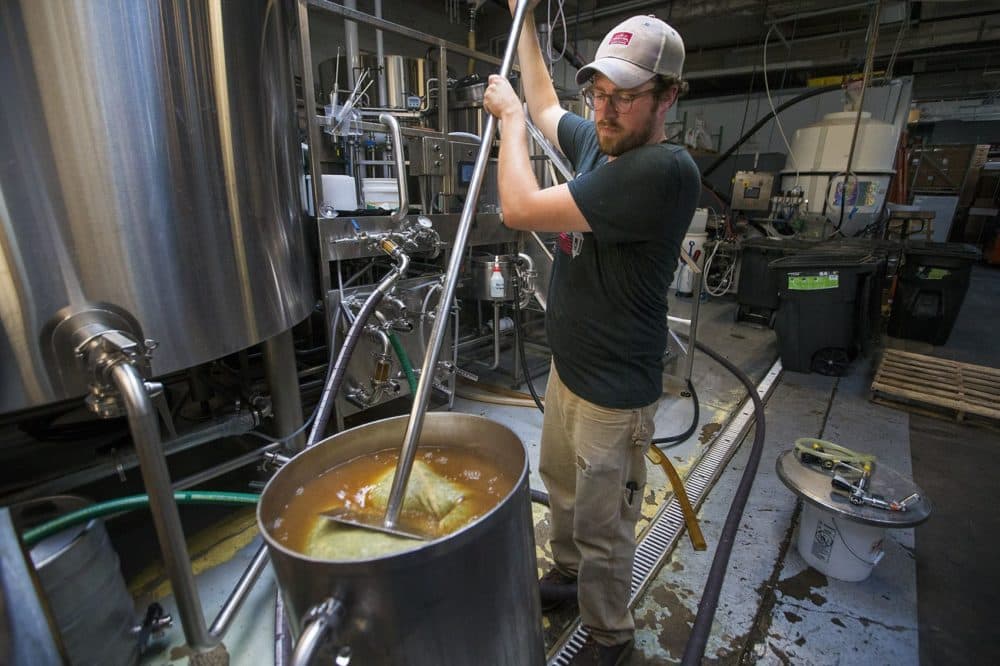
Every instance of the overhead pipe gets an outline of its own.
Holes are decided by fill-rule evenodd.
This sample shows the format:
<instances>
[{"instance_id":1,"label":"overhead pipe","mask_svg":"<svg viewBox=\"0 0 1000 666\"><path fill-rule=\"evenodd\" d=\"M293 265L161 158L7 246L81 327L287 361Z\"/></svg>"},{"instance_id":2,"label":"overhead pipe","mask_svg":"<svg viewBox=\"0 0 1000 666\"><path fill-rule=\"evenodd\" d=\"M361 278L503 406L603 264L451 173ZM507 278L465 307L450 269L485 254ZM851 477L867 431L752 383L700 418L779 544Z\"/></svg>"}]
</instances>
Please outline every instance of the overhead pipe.
<instances>
[{"instance_id":1,"label":"overhead pipe","mask_svg":"<svg viewBox=\"0 0 1000 666\"><path fill-rule=\"evenodd\" d=\"M388 101L387 96L386 74L383 70L378 79L378 100L379 108L387 108ZM375 33L377 62L380 67L384 67L384 49L383 30L376 28ZM374 16L379 19L383 18L382 0L374 0Z\"/></svg>"},{"instance_id":2,"label":"overhead pipe","mask_svg":"<svg viewBox=\"0 0 1000 666\"><path fill-rule=\"evenodd\" d=\"M675 3L671 5L668 19L672 22L681 22L693 19L714 16L731 15L737 12L748 11L759 12L759 0L704 0L700 2L679 4ZM633 0L628 2L611 3L602 8L591 11L580 11L577 16L566 17L566 25L571 26L583 22L592 22L596 19L606 18L644 10L650 7L663 7L663 0Z\"/></svg>"},{"instance_id":3,"label":"overhead pipe","mask_svg":"<svg viewBox=\"0 0 1000 666\"><path fill-rule=\"evenodd\" d=\"M357 22L345 19L344 24L346 57L348 68L348 73L347 86L348 90L353 90L355 86L360 67L360 51L359 47ZM357 10L357 4L356 0L343 0L343 6L348 9L353 10Z\"/></svg>"}]
</instances>

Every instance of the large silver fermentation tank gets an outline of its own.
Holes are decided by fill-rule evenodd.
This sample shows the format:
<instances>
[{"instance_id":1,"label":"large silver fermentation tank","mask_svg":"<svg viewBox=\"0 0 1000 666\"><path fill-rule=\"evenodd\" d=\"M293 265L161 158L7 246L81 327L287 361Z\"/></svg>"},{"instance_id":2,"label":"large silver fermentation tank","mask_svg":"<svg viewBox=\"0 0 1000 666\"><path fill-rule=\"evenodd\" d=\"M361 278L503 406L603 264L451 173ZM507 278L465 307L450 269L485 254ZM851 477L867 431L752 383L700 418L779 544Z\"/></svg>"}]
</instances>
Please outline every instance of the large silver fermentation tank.
<instances>
[{"instance_id":1,"label":"large silver fermentation tank","mask_svg":"<svg viewBox=\"0 0 1000 666\"><path fill-rule=\"evenodd\" d=\"M133 318L144 336L160 343L152 357L152 374L164 374L226 355L287 330L306 316L314 302L299 191L301 156L293 72L297 50L295 6L291 0L0 0L0 225L0 413L83 394L87 388L54 368L51 330L60 318L95 306Z\"/></svg>"}]
</instances>

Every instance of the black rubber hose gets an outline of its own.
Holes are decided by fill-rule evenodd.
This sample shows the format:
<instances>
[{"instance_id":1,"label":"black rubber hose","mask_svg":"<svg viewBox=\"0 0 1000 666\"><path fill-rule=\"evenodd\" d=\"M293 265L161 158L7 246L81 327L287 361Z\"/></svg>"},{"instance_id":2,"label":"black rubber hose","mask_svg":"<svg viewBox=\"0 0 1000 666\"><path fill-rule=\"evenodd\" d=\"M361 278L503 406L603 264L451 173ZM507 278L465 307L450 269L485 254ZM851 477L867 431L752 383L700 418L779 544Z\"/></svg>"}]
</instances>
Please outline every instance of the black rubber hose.
<instances>
[{"instance_id":1,"label":"black rubber hose","mask_svg":"<svg viewBox=\"0 0 1000 666\"><path fill-rule=\"evenodd\" d=\"M841 89L841 84L834 84L809 90L783 103L763 117L748 130L728 149L717 158L712 164L708 166L702 174L703 179L707 178L716 169L745 142L771 119L782 111L800 102L822 93Z\"/></svg>"},{"instance_id":2,"label":"black rubber hose","mask_svg":"<svg viewBox=\"0 0 1000 666\"><path fill-rule=\"evenodd\" d=\"M512 280L514 295L514 327L515 339L520 359L521 368L529 391L538 409L544 414L544 407L534 387L531 377L524 348L523 339L523 332L521 318L519 277L515 268L512 276ZM494 333L498 335L499 331Z\"/></svg>"},{"instance_id":3,"label":"black rubber hose","mask_svg":"<svg viewBox=\"0 0 1000 666\"><path fill-rule=\"evenodd\" d=\"M700 407L698 397L692 382L689 378L687 382L688 389L691 395L694 410L692 422L688 429L679 435L667 436L651 440L652 445L669 444L671 445L662 448L670 448L678 445L686 441L696 430L700 416Z\"/></svg>"},{"instance_id":4,"label":"black rubber hose","mask_svg":"<svg viewBox=\"0 0 1000 666\"><path fill-rule=\"evenodd\" d=\"M695 346L719 363L741 381L747 389L754 406L756 422L754 440L748 459L726 519L700 601L697 614L681 662L684 666L697 666L702 658L710 632L726 570L745 507L762 454L765 431L764 405L754 385L749 377L722 355L701 343L696 341Z\"/></svg>"},{"instance_id":5,"label":"black rubber hose","mask_svg":"<svg viewBox=\"0 0 1000 666\"><path fill-rule=\"evenodd\" d=\"M549 506L549 497L547 493L543 491L534 489L530 489L531 501L537 503L541 504L545 506Z\"/></svg>"}]
</instances>

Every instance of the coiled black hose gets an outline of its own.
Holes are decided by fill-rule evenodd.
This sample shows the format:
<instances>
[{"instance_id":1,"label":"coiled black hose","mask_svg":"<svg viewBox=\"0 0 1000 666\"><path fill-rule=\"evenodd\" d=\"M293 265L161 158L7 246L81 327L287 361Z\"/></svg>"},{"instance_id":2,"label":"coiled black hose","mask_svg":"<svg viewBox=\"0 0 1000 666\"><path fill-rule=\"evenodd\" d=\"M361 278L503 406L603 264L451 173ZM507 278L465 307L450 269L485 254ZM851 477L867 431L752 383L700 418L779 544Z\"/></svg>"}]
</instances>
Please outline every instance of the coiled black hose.
<instances>
[{"instance_id":1,"label":"coiled black hose","mask_svg":"<svg viewBox=\"0 0 1000 666\"><path fill-rule=\"evenodd\" d=\"M681 662L684 666L694 666L700 662L709 636L721 589L737 532L762 454L765 431L764 405L753 383L745 373L716 351L699 342L694 342L697 348L712 358L740 380L747 389L753 403L756 421L754 439L748 459L727 516L699 604L698 610Z\"/></svg>"},{"instance_id":2,"label":"coiled black hose","mask_svg":"<svg viewBox=\"0 0 1000 666\"><path fill-rule=\"evenodd\" d=\"M680 434L652 439L651 443L657 445L666 444L670 445L660 448L669 448L679 445L687 440L696 431L700 416L700 404L692 381L688 378L687 385L693 404L693 418L691 423L687 430Z\"/></svg>"}]
</instances>

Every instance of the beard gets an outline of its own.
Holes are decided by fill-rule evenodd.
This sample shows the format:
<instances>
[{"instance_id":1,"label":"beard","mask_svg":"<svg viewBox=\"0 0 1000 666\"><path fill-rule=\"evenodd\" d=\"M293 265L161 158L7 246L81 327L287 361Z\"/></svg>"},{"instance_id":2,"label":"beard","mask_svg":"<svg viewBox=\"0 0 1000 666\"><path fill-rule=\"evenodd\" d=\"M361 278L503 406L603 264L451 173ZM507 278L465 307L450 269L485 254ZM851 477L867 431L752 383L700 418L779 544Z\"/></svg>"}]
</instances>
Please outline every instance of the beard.
<instances>
[{"instance_id":1,"label":"beard","mask_svg":"<svg viewBox=\"0 0 1000 666\"><path fill-rule=\"evenodd\" d=\"M617 157L632 149L649 143L655 129L654 122L648 122L630 131L627 130L615 120L602 120L597 123L597 137L601 152L611 157ZM602 130L613 130L613 134L602 133Z\"/></svg>"}]
</instances>

